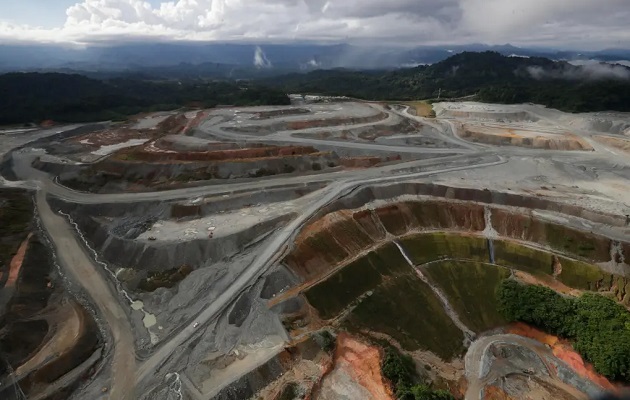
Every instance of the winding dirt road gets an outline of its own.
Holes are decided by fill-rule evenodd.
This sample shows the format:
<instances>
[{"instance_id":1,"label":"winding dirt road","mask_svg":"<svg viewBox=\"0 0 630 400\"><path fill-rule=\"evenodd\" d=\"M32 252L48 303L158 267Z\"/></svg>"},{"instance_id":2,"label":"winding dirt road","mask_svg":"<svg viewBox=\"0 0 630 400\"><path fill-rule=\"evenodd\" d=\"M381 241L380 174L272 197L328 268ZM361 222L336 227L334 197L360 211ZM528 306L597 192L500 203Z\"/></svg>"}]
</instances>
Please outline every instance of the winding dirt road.
<instances>
[{"instance_id":1,"label":"winding dirt road","mask_svg":"<svg viewBox=\"0 0 630 400\"><path fill-rule=\"evenodd\" d=\"M109 343L112 347L112 368L110 399L123 400L135 400L134 390L136 365L135 361L134 338L130 323L119 301L115 290L102 274L76 238L76 233L68 220L52 211L46 199L46 193L40 189L36 196L37 209L43 228L48 232L48 236L54 246L57 262L69 278L80 284L88 294L93 304L97 307L98 315L102 317L111 333L111 339Z\"/></svg>"}]
</instances>

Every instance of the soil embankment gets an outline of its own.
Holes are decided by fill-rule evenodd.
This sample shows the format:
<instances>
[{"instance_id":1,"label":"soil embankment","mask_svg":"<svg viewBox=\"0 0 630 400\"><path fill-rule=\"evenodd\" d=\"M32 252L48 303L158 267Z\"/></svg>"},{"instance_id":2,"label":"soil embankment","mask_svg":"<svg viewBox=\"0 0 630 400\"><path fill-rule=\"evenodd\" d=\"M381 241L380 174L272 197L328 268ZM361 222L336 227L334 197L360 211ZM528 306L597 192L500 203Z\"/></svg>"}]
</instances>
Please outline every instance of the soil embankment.
<instances>
[{"instance_id":1,"label":"soil embankment","mask_svg":"<svg viewBox=\"0 0 630 400\"><path fill-rule=\"evenodd\" d=\"M379 348L365 344L344 333L340 333L337 338L337 343L334 358L334 366L331 372L323 378L318 391L313 395L313 400L335 400L340 398L374 400L394 400L395 396L382 374L381 367L381 352Z\"/></svg>"},{"instance_id":2,"label":"soil embankment","mask_svg":"<svg viewBox=\"0 0 630 400\"><path fill-rule=\"evenodd\" d=\"M514 146L548 150L587 151L592 151L593 149L586 141L575 135L569 134L539 133L528 131L516 132L508 128L488 127L466 126L460 136L468 141L499 146Z\"/></svg>"},{"instance_id":3,"label":"soil embankment","mask_svg":"<svg viewBox=\"0 0 630 400\"><path fill-rule=\"evenodd\" d=\"M583 360L581 356L577 353L567 341L564 341L555 336L546 333L525 324L519 323L514 323L508 329L508 333L515 334L533 339L550 347L554 355L559 359L565 362L576 373L580 376L592 382L609 391L616 391L620 389L604 377L595 372L594 367Z\"/></svg>"},{"instance_id":4,"label":"soil embankment","mask_svg":"<svg viewBox=\"0 0 630 400\"><path fill-rule=\"evenodd\" d=\"M338 265L354 258L380 243L415 232L430 231L454 231L481 234L485 228L484 206L477 203L450 202L443 200L428 200L415 202L403 202L372 209L344 210L327 214L301 231L296 239L293 250L285 259L286 264L304 281L316 280L327 274ZM613 241L605 237L592 233L538 219L531 214L499 208L490 208L492 227L500 236L549 248L555 252L593 264L611 262L611 249L614 245ZM531 251L520 251L508 243L497 243L497 256L509 264L519 264L528 257L547 263L538 253ZM567 277L567 281L578 283L579 279L571 280L570 273L592 273L582 264L563 257L563 277ZM594 281L602 280L600 288L617 286L621 297L625 297L626 282L612 282L601 276ZM612 273L623 275L630 272L620 263ZM618 246L622 251L629 245L624 243ZM548 264L550 271L552 262L550 257ZM522 254L516 257L512 254Z\"/></svg>"}]
</instances>

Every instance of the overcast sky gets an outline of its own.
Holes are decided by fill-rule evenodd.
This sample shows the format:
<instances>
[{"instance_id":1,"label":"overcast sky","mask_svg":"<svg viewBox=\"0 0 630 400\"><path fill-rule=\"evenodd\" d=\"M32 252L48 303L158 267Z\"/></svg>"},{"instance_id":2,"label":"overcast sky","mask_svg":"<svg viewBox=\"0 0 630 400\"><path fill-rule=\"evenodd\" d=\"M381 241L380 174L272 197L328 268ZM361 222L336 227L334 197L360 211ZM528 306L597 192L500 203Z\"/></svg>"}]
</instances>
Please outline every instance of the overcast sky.
<instances>
[{"instance_id":1,"label":"overcast sky","mask_svg":"<svg viewBox=\"0 0 630 400\"><path fill-rule=\"evenodd\" d=\"M403 45L488 43L493 44L539 45L566 48L595 49L615 47L630 48L630 0L177 0L173 1L139 0L0 0L0 43L21 41L90 43L98 41L113 42L135 40L209 40L258 42L303 40L349 42L398 43Z\"/></svg>"}]
</instances>

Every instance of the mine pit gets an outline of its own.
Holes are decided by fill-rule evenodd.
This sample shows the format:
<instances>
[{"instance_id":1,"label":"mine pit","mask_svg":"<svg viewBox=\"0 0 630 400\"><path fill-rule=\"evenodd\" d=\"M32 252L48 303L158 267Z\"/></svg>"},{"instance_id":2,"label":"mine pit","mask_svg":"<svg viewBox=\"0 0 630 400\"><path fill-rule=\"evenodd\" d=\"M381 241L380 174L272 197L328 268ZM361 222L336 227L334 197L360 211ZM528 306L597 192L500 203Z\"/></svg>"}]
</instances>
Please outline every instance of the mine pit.
<instances>
[{"instance_id":1,"label":"mine pit","mask_svg":"<svg viewBox=\"0 0 630 400\"><path fill-rule=\"evenodd\" d=\"M285 107L217 107L212 109L141 115L131 122L70 129L4 155L0 166L1 184L36 189L37 213L32 210L33 192L0 193L0 303L6 307L0 325L2 387L12 388L13 377L31 398L78 398L189 399L395 399L407 390L444 398L585 398L629 384L618 371L605 368L630 355L622 344L606 354L606 344L624 340L630 296L627 183L630 170L623 156L626 125L621 115L563 113L535 105L490 105L466 102L392 104L329 99L326 103L303 102ZM562 330L547 321L571 321L578 314L583 322ZM541 299L552 306L514 307ZM607 312L598 328L596 309ZM532 314L542 308L553 316Z\"/></svg>"}]
</instances>

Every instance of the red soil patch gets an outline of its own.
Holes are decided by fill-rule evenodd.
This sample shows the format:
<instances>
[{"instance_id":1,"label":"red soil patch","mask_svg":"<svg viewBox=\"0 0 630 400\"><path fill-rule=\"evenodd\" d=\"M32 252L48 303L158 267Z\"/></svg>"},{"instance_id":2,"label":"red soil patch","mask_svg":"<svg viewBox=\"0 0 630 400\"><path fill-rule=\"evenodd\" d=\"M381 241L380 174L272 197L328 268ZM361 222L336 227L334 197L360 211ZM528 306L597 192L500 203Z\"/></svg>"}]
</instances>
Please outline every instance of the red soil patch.
<instances>
[{"instance_id":1,"label":"red soil patch","mask_svg":"<svg viewBox=\"0 0 630 400\"><path fill-rule=\"evenodd\" d=\"M176 114L170 116L164 120L157 125L157 129L163 133L172 134L178 134L184 132L189 123L188 120L184 114Z\"/></svg>"},{"instance_id":2,"label":"red soil patch","mask_svg":"<svg viewBox=\"0 0 630 400\"><path fill-rule=\"evenodd\" d=\"M462 138L475 142L479 142L494 145L503 145L553 150L580 150L592 151L593 149L589 144L577 135L569 133L555 134L557 133L541 133L524 129L519 129L519 134L512 129L486 126L466 126L462 134Z\"/></svg>"},{"instance_id":3,"label":"red soil patch","mask_svg":"<svg viewBox=\"0 0 630 400\"><path fill-rule=\"evenodd\" d=\"M483 399L486 400L518 400L508 395L501 389L495 386L487 386L484 390L484 394Z\"/></svg>"},{"instance_id":4,"label":"red soil patch","mask_svg":"<svg viewBox=\"0 0 630 400\"><path fill-rule=\"evenodd\" d=\"M209 113L206 111L199 111L194 118L190 120L184 128L181 134L185 134L191 130L197 128L201 123L207 116Z\"/></svg>"},{"instance_id":5,"label":"red soil patch","mask_svg":"<svg viewBox=\"0 0 630 400\"><path fill-rule=\"evenodd\" d=\"M583 291L569 287L558 281L548 277L538 276L534 276L525 272L515 270L514 273L515 275L521 282L532 285L538 285L547 287L557 292L568 295L576 297L580 296L583 292Z\"/></svg>"},{"instance_id":6,"label":"red soil patch","mask_svg":"<svg viewBox=\"0 0 630 400\"><path fill-rule=\"evenodd\" d=\"M370 156L364 157L344 158L340 160L342 166L348 168L367 168L372 167L380 163L381 161L380 157Z\"/></svg>"},{"instance_id":7,"label":"red soil patch","mask_svg":"<svg viewBox=\"0 0 630 400\"><path fill-rule=\"evenodd\" d=\"M337 338L337 344L334 357L335 363L334 369L342 369L358 384L367 390L371 395L373 400L394 400L395 398L390 386L381 373L381 355L380 350L376 347L370 346L359 341L344 333L340 333ZM327 385L324 377L323 385Z\"/></svg>"},{"instance_id":8,"label":"red soil patch","mask_svg":"<svg viewBox=\"0 0 630 400\"><path fill-rule=\"evenodd\" d=\"M4 287L13 287L18 278L29 243L33 233L29 233L29 234L19 247L17 252L10 262L8 279Z\"/></svg>"},{"instance_id":9,"label":"red soil patch","mask_svg":"<svg viewBox=\"0 0 630 400\"><path fill-rule=\"evenodd\" d=\"M563 361L574 371L580 376L597 384L607 390L614 391L618 391L619 388L612 383L607 379L596 372L594 368L591 364L585 362L582 358L572 347L568 342L559 338L522 323L514 323L508 329L508 333L515 334L533 339L551 347L553 352L554 356Z\"/></svg>"}]
</instances>

